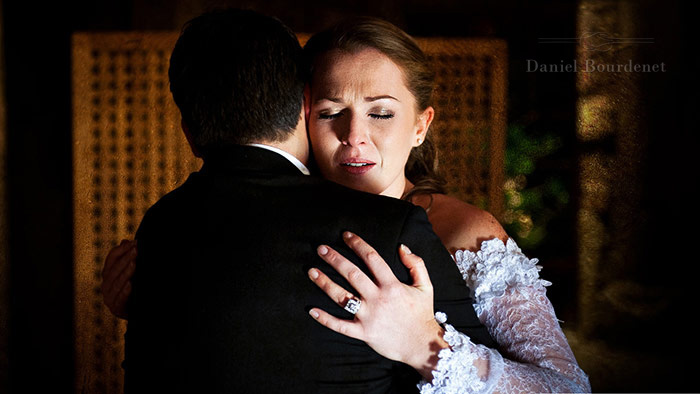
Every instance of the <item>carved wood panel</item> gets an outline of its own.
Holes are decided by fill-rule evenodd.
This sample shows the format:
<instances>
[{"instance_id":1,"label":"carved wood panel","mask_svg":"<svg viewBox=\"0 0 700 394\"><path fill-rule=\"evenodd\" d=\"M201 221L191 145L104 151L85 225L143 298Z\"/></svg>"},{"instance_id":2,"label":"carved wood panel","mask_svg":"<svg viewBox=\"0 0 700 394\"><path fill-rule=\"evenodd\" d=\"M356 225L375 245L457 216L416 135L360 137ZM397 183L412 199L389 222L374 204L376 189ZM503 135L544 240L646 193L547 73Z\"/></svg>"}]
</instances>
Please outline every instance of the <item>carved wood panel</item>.
<instances>
[{"instance_id":1,"label":"carved wood panel","mask_svg":"<svg viewBox=\"0 0 700 394\"><path fill-rule=\"evenodd\" d=\"M492 39L456 39L426 38L417 40L432 61L436 75L436 88L433 101L436 114L431 128L439 153L439 165L447 180L449 194L488 210L499 218L503 209L503 181L506 121L507 49L505 41Z\"/></svg>"},{"instance_id":2,"label":"carved wood panel","mask_svg":"<svg viewBox=\"0 0 700 394\"><path fill-rule=\"evenodd\" d=\"M200 164L192 154L179 127L180 117L169 91L167 72L170 53L177 38L177 33L81 33L73 36L73 111L75 246L75 323L77 392L114 393L122 391L122 371L124 322L114 318L103 304L100 287L102 266L107 252L123 238L132 238L147 208L183 181L190 172L197 170Z\"/></svg>"}]
</instances>

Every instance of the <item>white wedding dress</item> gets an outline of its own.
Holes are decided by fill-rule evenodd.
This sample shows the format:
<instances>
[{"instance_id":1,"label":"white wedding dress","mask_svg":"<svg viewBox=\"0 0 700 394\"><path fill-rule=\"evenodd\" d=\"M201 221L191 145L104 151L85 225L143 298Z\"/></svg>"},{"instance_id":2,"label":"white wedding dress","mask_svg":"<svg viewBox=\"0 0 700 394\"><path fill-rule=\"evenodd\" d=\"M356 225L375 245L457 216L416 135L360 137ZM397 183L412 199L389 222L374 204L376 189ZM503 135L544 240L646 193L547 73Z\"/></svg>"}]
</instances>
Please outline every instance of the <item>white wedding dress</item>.
<instances>
[{"instance_id":1,"label":"white wedding dress","mask_svg":"<svg viewBox=\"0 0 700 394\"><path fill-rule=\"evenodd\" d=\"M588 377L579 367L559 324L552 306L546 295L545 286L552 284L539 278L538 259L528 259L510 238L505 245L499 238L482 242L481 250L476 253L468 251L457 251L454 257L466 283L473 292L475 312L499 346L498 351L471 342L468 336L455 330L452 326L446 324L444 338L451 348L440 351L437 368L433 373L434 379L430 383L423 381L418 386L422 394L492 393L591 392ZM482 360L488 364L488 372L481 377L473 363L478 359ZM446 316L438 311L435 317L444 324Z\"/></svg>"}]
</instances>

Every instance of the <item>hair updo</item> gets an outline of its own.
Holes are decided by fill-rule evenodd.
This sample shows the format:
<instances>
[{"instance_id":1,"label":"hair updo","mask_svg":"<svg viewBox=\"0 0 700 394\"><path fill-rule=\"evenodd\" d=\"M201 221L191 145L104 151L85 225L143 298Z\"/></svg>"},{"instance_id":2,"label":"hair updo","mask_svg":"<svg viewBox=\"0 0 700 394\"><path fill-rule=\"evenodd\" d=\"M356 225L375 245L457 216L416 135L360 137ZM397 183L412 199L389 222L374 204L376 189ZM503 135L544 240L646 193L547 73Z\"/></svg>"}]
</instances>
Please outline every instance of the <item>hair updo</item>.
<instances>
[{"instance_id":1,"label":"hair updo","mask_svg":"<svg viewBox=\"0 0 700 394\"><path fill-rule=\"evenodd\" d=\"M335 49L351 53L370 48L377 50L396 63L403 72L404 83L416 100L417 112L422 112L430 105L434 88L435 74L426 55L407 33L390 23L380 19L368 17L359 17L346 20L312 36L305 45L304 52L309 72L313 73L315 61L324 54ZM415 186L402 197L407 200L418 194L445 193L445 181L437 169L437 152L431 138L431 133L427 133L424 142L411 150L405 169L406 178Z\"/></svg>"}]
</instances>

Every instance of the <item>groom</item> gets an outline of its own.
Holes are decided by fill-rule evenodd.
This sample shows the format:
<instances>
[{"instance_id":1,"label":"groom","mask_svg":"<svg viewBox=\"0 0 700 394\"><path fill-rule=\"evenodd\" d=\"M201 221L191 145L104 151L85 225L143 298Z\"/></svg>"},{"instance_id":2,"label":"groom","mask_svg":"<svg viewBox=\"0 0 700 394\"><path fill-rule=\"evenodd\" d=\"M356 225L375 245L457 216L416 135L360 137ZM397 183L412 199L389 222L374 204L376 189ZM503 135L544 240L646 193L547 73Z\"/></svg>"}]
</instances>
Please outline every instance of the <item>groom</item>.
<instances>
[{"instance_id":1,"label":"groom","mask_svg":"<svg viewBox=\"0 0 700 394\"><path fill-rule=\"evenodd\" d=\"M435 290L435 307L447 313L451 323L478 342L493 343L472 309L469 293L452 259L432 230L424 211L404 201L354 191L309 175L309 145L303 118L303 91L306 78L301 49L294 34L277 20L248 11L230 10L201 15L186 25L172 53L169 74L171 90L182 115L182 127L194 153L205 161L202 168L148 210L137 232L138 255L131 294L124 366L126 392L249 393L311 393L315 392L362 393L413 392L419 376L405 365L383 358L361 342L332 332L311 319L305 310L316 306L344 318L351 318L307 278L308 267L317 266L339 284L351 289L348 283L316 255L316 247L324 243L340 251L362 268L366 266L342 243L341 234L346 229L362 236L385 258L399 279L407 283L411 279L397 256L398 246L403 242L426 261Z\"/></svg>"}]
</instances>

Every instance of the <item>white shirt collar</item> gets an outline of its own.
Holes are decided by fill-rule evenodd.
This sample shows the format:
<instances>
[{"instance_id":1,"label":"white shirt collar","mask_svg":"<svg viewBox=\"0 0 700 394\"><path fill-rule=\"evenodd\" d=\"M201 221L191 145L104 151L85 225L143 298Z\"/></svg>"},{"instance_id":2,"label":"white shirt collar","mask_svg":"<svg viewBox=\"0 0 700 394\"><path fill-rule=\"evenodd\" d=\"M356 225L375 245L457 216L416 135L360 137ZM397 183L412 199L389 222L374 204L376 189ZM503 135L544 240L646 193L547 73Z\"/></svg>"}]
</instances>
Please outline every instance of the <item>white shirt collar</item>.
<instances>
[{"instance_id":1,"label":"white shirt collar","mask_svg":"<svg viewBox=\"0 0 700 394\"><path fill-rule=\"evenodd\" d=\"M306 166L299 160L294 156L287 152L275 147L267 145L255 143L247 144L246 145L260 148L268 150L279 154L285 158L295 166L305 175L310 175L310 172Z\"/></svg>"}]
</instances>

